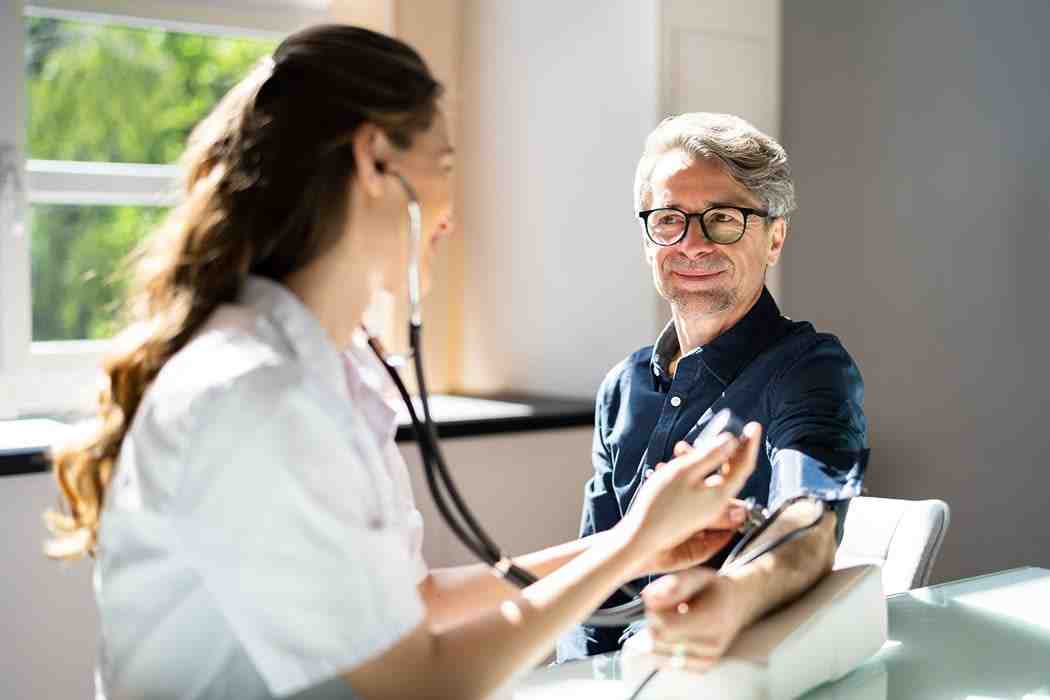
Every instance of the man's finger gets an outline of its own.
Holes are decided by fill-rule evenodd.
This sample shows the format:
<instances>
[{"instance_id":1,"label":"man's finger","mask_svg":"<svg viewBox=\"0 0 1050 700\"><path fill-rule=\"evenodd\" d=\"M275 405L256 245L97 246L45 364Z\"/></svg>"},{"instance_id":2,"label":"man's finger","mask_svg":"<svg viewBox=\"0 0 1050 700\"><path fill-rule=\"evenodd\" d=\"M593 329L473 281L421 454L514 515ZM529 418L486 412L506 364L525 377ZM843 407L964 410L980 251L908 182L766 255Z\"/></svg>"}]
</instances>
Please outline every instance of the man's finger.
<instances>
[{"instance_id":1,"label":"man's finger","mask_svg":"<svg viewBox=\"0 0 1050 700\"><path fill-rule=\"evenodd\" d=\"M696 567L664 576L650 584L641 592L647 608L655 610L664 610L675 607L691 599L718 575L713 569L702 567Z\"/></svg>"},{"instance_id":2,"label":"man's finger","mask_svg":"<svg viewBox=\"0 0 1050 700\"><path fill-rule=\"evenodd\" d=\"M685 441L679 441L674 445L673 452L673 456L678 457L688 453L694 449L692 445Z\"/></svg>"}]
</instances>

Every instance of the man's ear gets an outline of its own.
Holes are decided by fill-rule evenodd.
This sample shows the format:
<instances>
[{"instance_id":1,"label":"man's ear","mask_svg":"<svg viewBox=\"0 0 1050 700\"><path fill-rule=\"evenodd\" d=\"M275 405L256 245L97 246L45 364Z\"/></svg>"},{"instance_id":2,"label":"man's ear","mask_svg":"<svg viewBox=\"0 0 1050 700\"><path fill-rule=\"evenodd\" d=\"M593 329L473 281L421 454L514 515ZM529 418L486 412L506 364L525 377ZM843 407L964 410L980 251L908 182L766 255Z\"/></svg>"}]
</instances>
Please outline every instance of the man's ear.
<instances>
[{"instance_id":1,"label":"man's ear","mask_svg":"<svg viewBox=\"0 0 1050 700\"><path fill-rule=\"evenodd\" d=\"M386 165L392 154L393 149L385 133L375 124L366 122L357 128L352 138L352 143L355 165L355 175L360 185L369 196L377 198L382 197L386 186Z\"/></svg>"},{"instance_id":2,"label":"man's ear","mask_svg":"<svg viewBox=\"0 0 1050 700\"><path fill-rule=\"evenodd\" d=\"M782 252L783 248L789 229L787 221L782 217L777 217L770 225L770 238L767 259L768 266L772 267L776 265Z\"/></svg>"}]
</instances>

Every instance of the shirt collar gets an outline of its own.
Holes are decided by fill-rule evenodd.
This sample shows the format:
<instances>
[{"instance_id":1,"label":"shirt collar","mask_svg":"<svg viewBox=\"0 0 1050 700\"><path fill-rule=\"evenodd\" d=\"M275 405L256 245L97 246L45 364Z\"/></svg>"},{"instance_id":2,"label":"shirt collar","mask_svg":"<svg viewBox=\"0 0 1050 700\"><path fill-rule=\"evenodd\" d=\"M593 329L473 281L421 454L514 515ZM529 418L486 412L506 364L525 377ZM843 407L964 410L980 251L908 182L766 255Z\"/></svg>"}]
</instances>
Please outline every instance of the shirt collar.
<instances>
[{"instance_id":1,"label":"shirt collar","mask_svg":"<svg viewBox=\"0 0 1050 700\"><path fill-rule=\"evenodd\" d=\"M318 376L323 383L339 393L342 398L349 399L349 394L343 361L336 346L315 316L298 297L283 285L267 278L249 275L239 297L240 302L271 322L280 333L296 358L301 361L311 374Z\"/></svg>"},{"instance_id":2,"label":"shirt collar","mask_svg":"<svg viewBox=\"0 0 1050 700\"><path fill-rule=\"evenodd\" d=\"M783 317L775 301L767 288L763 287L760 297L743 318L730 328L705 345L699 347L687 356L699 355L700 359L723 384L728 385L757 356L776 341L783 333L783 324L787 319ZM651 361L651 373L655 390L671 380L670 364L679 351L680 347L673 320L660 333L654 346Z\"/></svg>"},{"instance_id":3,"label":"shirt collar","mask_svg":"<svg viewBox=\"0 0 1050 700\"><path fill-rule=\"evenodd\" d=\"M399 393L382 363L367 344L367 338L361 330L355 332L352 342L343 353L343 358L347 372L347 379L351 397L363 406L366 419L374 432L384 440L393 440L398 426L398 406L401 402Z\"/></svg>"}]
</instances>

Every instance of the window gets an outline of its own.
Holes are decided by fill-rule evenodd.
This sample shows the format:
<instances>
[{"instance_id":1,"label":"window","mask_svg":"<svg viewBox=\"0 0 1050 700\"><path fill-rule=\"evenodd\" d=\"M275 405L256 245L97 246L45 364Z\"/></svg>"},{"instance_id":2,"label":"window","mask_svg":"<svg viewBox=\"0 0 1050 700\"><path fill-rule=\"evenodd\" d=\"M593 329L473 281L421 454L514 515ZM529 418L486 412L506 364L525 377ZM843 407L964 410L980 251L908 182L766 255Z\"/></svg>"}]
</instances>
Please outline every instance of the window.
<instances>
[{"instance_id":1,"label":"window","mask_svg":"<svg viewBox=\"0 0 1050 700\"><path fill-rule=\"evenodd\" d=\"M168 167L179 158L190 130L261 57L272 52L274 41L232 38L32 15L25 17L27 118L26 131L30 214L27 229L31 253L32 339L38 341L105 339L112 335L124 286L121 262L163 216L175 173Z\"/></svg>"},{"instance_id":2,"label":"window","mask_svg":"<svg viewBox=\"0 0 1050 700\"><path fill-rule=\"evenodd\" d=\"M190 130L239 79L288 32L327 17L327 4L311 0L250 0L234 3L102 0L52 0L25 4L15 0L0 9L0 211L0 417L82 411L91 404L96 368L119 321L119 304L126 281L123 259L165 214L175 188L176 165Z\"/></svg>"}]
</instances>

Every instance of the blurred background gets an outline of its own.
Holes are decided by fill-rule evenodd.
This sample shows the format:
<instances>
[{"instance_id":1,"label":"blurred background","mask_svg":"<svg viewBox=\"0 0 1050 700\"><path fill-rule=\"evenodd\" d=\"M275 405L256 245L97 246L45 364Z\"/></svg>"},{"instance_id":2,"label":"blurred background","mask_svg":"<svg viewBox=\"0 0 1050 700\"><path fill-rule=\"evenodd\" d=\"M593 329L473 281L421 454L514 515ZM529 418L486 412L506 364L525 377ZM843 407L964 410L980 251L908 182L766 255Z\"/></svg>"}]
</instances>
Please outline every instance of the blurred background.
<instances>
[{"instance_id":1,"label":"blurred background","mask_svg":"<svg viewBox=\"0 0 1050 700\"><path fill-rule=\"evenodd\" d=\"M1046 0L829 2L816 0L612 0L576 2L545 0L45 0L3 0L0 16L0 418L76 416L91 408L96 365L118 323L123 258L171 206L179 155L190 129L244 73L288 32L317 21L350 22L394 34L418 47L447 88L445 103L457 143L457 235L442 251L435 294L427 301L429 369L437 391L478 396L507 391L591 400L604 373L628 353L652 342L669 315L651 285L631 197L634 169L645 137L664 115L686 111L737 113L780 140L789 152L800 202L783 258L769 282L784 313L840 336L864 373L872 452L867 483L872 496L945 499L953 518L933 579L937 582L1025 565L1050 566L1046 457L1050 351L1044 270L1050 255L1050 95L1045 86L1050 56L1042 30L1050 24ZM21 631L0 656L0 672L23 677L22 697L88 692L95 634L88 566L56 567L41 558L39 512L54 500L47 474L0 478L0 554L15 573L0 591L0 617ZM582 427L449 441L448 452L470 500L512 552L573 537L589 465L590 429ZM430 562L437 565L469 560L425 504ZM63 673L47 673L47 654L61 656ZM493 496L509 487L522 497L510 505ZM406 460L417 474L412 444L405 443ZM67 642L55 646L59 623Z\"/></svg>"}]
</instances>

